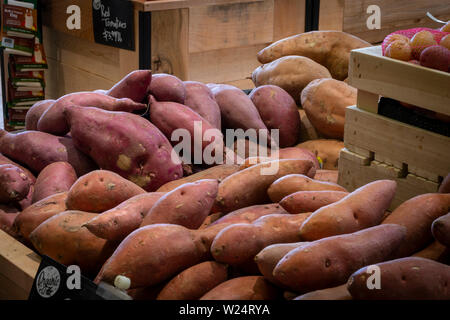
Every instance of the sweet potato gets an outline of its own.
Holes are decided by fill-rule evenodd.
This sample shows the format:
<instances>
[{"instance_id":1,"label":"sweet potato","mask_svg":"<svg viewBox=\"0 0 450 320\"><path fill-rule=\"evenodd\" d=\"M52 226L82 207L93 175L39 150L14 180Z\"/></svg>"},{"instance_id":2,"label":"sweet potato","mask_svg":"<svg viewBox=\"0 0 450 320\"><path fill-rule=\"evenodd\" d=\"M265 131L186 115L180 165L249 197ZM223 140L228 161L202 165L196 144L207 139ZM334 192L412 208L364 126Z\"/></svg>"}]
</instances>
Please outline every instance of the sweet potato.
<instances>
[{"instance_id":1,"label":"sweet potato","mask_svg":"<svg viewBox=\"0 0 450 320\"><path fill-rule=\"evenodd\" d=\"M194 81L184 81L184 84L186 92L186 97L184 102L184 106L185 105L197 113L202 117L210 124L215 128L221 130L221 114L219 106L215 100L214 96L210 89L204 84L200 82Z\"/></svg>"},{"instance_id":2,"label":"sweet potato","mask_svg":"<svg viewBox=\"0 0 450 320\"><path fill-rule=\"evenodd\" d=\"M12 159L24 164L35 173L38 173L48 165L54 162L63 161L70 163L73 167L78 175L82 175L95 169L96 167L92 160L85 155L76 148L71 138L54 136L47 133L36 131L27 131L16 133L9 133L0 129L0 152Z\"/></svg>"},{"instance_id":3,"label":"sweet potato","mask_svg":"<svg viewBox=\"0 0 450 320\"><path fill-rule=\"evenodd\" d=\"M442 244L438 241L434 241L428 246L424 249L419 251L412 255L412 257L419 257L428 259L440 262L446 262L450 256L450 249L446 246Z\"/></svg>"},{"instance_id":4,"label":"sweet potato","mask_svg":"<svg viewBox=\"0 0 450 320\"><path fill-rule=\"evenodd\" d=\"M315 211L300 228L300 234L303 240L311 241L340 234L351 233L380 224L395 195L397 185L395 181L391 180L376 180L357 189L340 200Z\"/></svg>"},{"instance_id":5,"label":"sweet potato","mask_svg":"<svg viewBox=\"0 0 450 320\"><path fill-rule=\"evenodd\" d=\"M165 101L176 102L182 104L184 104L186 96L186 90L184 84L180 79L173 75L162 73L157 74L153 74L151 83L150 84L150 93L159 101Z\"/></svg>"},{"instance_id":6,"label":"sweet potato","mask_svg":"<svg viewBox=\"0 0 450 320\"><path fill-rule=\"evenodd\" d=\"M267 190L268 195L273 202L279 202L285 197L296 192L301 191L322 191L326 190L331 191L336 191L347 192L346 189L337 184L326 182L321 181L312 179L305 175L301 174L290 174L282 177L274 181Z\"/></svg>"},{"instance_id":7,"label":"sweet potato","mask_svg":"<svg viewBox=\"0 0 450 320\"><path fill-rule=\"evenodd\" d=\"M266 144L262 141L259 141L260 143L252 138L250 139L244 139L238 138L233 144L231 148L225 151L230 153L230 156L226 155L225 160L232 159L233 163L242 164L246 158L253 157L266 157L271 155L272 149L276 149L276 147L271 145Z\"/></svg>"},{"instance_id":8,"label":"sweet potato","mask_svg":"<svg viewBox=\"0 0 450 320\"><path fill-rule=\"evenodd\" d=\"M125 179L113 172L106 170L95 170L79 178L71 187L68 192L66 203L68 210L75 210L95 213L99 213L113 208L134 196L145 193L145 191L137 185L130 181Z\"/></svg>"},{"instance_id":9,"label":"sweet potato","mask_svg":"<svg viewBox=\"0 0 450 320\"><path fill-rule=\"evenodd\" d=\"M219 211L223 213L227 213L237 209L257 204L261 204L270 202L266 192L269 186L278 178L291 173L307 173L313 166L312 161L299 159L286 159L282 160L275 160L255 165L246 169L237 172L224 179L220 184L215 206L215 212Z\"/></svg>"},{"instance_id":10,"label":"sweet potato","mask_svg":"<svg viewBox=\"0 0 450 320\"><path fill-rule=\"evenodd\" d=\"M439 188L438 192L441 193L450 193L450 174L448 174L443 180L440 185Z\"/></svg>"},{"instance_id":11,"label":"sweet potato","mask_svg":"<svg viewBox=\"0 0 450 320\"><path fill-rule=\"evenodd\" d=\"M323 165L322 169L337 170L338 168L338 163L340 152L344 147L344 143L341 141L330 139L320 139L308 141L301 143L296 146L302 148L309 150L322 160Z\"/></svg>"},{"instance_id":12,"label":"sweet potato","mask_svg":"<svg viewBox=\"0 0 450 320\"><path fill-rule=\"evenodd\" d=\"M219 85L210 84L206 85L211 89L215 99L219 106L221 112L222 126L223 129L243 129L244 131L248 129L253 129L258 131L263 129L267 131L267 128L260 116L257 109L250 98L241 90L236 87L229 85Z\"/></svg>"},{"instance_id":13,"label":"sweet potato","mask_svg":"<svg viewBox=\"0 0 450 320\"><path fill-rule=\"evenodd\" d=\"M279 129L279 147L289 147L294 145L298 142L300 134L300 117L297 110L297 106L293 98L283 89L277 86L271 85L263 85L253 89L249 96L259 113L264 123L269 130L275 129Z\"/></svg>"},{"instance_id":14,"label":"sweet potato","mask_svg":"<svg viewBox=\"0 0 450 320\"><path fill-rule=\"evenodd\" d=\"M350 300L353 298L348 291L346 284L340 286L319 290L314 291L298 296L292 300Z\"/></svg>"},{"instance_id":15,"label":"sweet potato","mask_svg":"<svg viewBox=\"0 0 450 320\"><path fill-rule=\"evenodd\" d=\"M147 191L154 191L166 182L180 178L182 174L181 162L173 152L171 145L164 135L155 126L145 119L137 115L123 112L113 112L92 108L84 108L72 106L64 111L70 125L75 146L87 154L103 169L115 172L138 185Z\"/></svg>"},{"instance_id":16,"label":"sweet potato","mask_svg":"<svg viewBox=\"0 0 450 320\"><path fill-rule=\"evenodd\" d=\"M46 220L35 229L30 235L30 240L39 253L47 255L58 262L65 265L78 265L84 275L91 275L97 272L114 250L117 244L102 239L95 236L86 229L81 226L94 217L96 214L79 211L64 211Z\"/></svg>"},{"instance_id":17,"label":"sweet potato","mask_svg":"<svg viewBox=\"0 0 450 320\"><path fill-rule=\"evenodd\" d=\"M211 246L211 253L216 261L236 266L254 262L254 257L263 249L267 246L276 243L280 243L297 242L301 240L297 231L311 213L296 214L298 215L275 214L267 215L260 218L249 224L233 224L220 231L215 238Z\"/></svg>"},{"instance_id":18,"label":"sweet potato","mask_svg":"<svg viewBox=\"0 0 450 320\"><path fill-rule=\"evenodd\" d=\"M348 192L336 191L299 191L291 194L281 199L279 203L285 210L292 214L295 214L305 212L313 212L323 207L336 202L340 200L349 194Z\"/></svg>"},{"instance_id":19,"label":"sweet potato","mask_svg":"<svg viewBox=\"0 0 450 320\"><path fill-rule=\"evenodd\" d=\"M34 185L36 181L36 178L33 173L26 168L8 158L0 153L0 165L9 164L13 165L20 168L27 176L32 183ZM1 132L0 135L1 137Z\"/></svg>"},{"instance_id":20,"label":"sweet potato","mask_svg":"<svg viewBox=\"0 0 450 320\"><path fill-rule=\"evenodd\" d=\"M338 184L338 179L339 171L337 170L330 170L318 169L320 170L316 170L316 175L315 173L314 179L317 180L334 183Z\"/></svg>"},{"instance_id":21,"label":"sweet potato","mask_svg":"<svg viewBox=\"0 0 450 320\"><path fill-rule=\"evenodd\" d=\"M222 214L220 212L216 212L211 214L206 217L198 229L198 230L207 228L208 227L221 217Z\"/></svg>"},{"instance_id":22,"label":"sweet potato","mask_svg":"<svg viewBox=\"0 0 450 320\"><path fill-rule=\"evenodd\" d=\"M450 266L432 260L416 257L408 257L376 264L380 270L381 288L372 290L367 286L368 278L374 273L365 266L352 274L348 281L348 290L354 299L373 300L450 300L450 291L447 284L450 283Z\"/></svg>"},{"instance_id":23,"label":"sweet potato","mask_svg":"<svg viewBox=\"0 0 450 320\"><path fill-rule=\"evenodd\" d=\"M273 277L273 271L276 266L281 259L290 251L301 246L308 244L308 242L296 242L292 243L280 243L274 244L267 246L263 249L256 255L254 259L257 265L259 270L264 277L269 281L279 287L283 287L283 285Z\"/></svg>"},{"instance_id":24,"label":"sweet potato","mask_svg":"<svg viewBox=\"0 0 450 320\"><path fill-rule=\"evenodd\" d=\"M275 42L260 51L257 56L258 60L262 63L267 63L284 56L295 55L307 57L326 67L334 78L340 80L344 80L348 75L348 65L350 57L350 50L371 46L371 44L352 35L341 31L311 31L282 39Z\"/></svg>"},{"instance_id":25,"label":"sweet potato","mask_svg":"<svg viewBox=\"0 0 450 320\"><path fill-rule=\"evenodd\" d=\"M300 132L300 141L303 142L311 140L316 140L322 138L321 136L314 127L311 123L306 115L305 111L302 109L298 109L299 114L301 123Z\"/></svg>"},{"instance_id":26,"label":"sweet potato","mask_svg":"<svg viewBox=\"0 0 450 320\"><path fill-rule=\"evenodd\" d=\"M32 199L33 203L43 199L54 194L62 192L68 191L75 182L77 180L77 176L74 169L69 163L65 162L54 162L45 167L39 174L36 181L35 188Z\"/></svg>"},{"instance_id":27,"label":"sweet potato","mask_svg":"<svg viewBox=\"0 0 450 320\"><path fill-rule=\"evenodd\" d=\"M315 241L309 244L292 250L282 258L273 271L273 276L284 285L299 293L306 293L311 291L333 287L344 284L352 273L365 265L377 263L390 259L397 248L405 239L406 231L404 227L397 225L389 224L368 228L354 233L330 237Z\"/></svg>"},{"instance_id":28,"label":"sweet potato","mask_svg":"<svg viewBox=\"0 0 450 320\"><path fill-rule=\"evenodd\" d=\"M183 184L190 182L194 182L203 179L216 179L220 181L239 170L239 166L235 164L224 164L220 165L214 166L193 174L189 176L168 182L160 187L156 192L168 192L174 189Z\"/></svg>"},{"instance_id":29,"label":"sweet potato","mask_svg":"<svg viewBox=\"0 0 450 320\"><path fill-rule=\"evenodd\" d=\"M276 299L279 294L278 290L261 276L246 276L231 279L220 284L202 296L199 300L271 300Z\"/></svg>"},{"instance_id":30,"label":"sweet potato","mask_svg":"<svg viewBox=\"0 0 450 320\"><path fill-rule=\"evenodd\" d=\"M48 197L34 203L18 214L14 222L14 228L15 232L21 235L25 240L29 241L29 237L31 232L35 229L43 222L53 216L67 210L66 203L67 196L67 192L63 192Z\"/></svg>"},{"instance_id":31,"label":"sweet potato","mask_svg":"<svg viewBox=\"0 0 450 320\"><path fill-rule=\"evenodd\" d=\"M26 130L37 130L37 124L39 120L42 115L55 101L56 100L50 99L46 100L42 100L35 103L34 103L32 107L27 111L25 119L25 126Z\"/></svg>"},{"instance_id":32,"label":"sweet potato","mask_svg":"<svg viewBox=\"0 0 450 320\"><path fill-rule=\"evenodd\" d=\"M147 225L159 223L167 223L181 225L191 229L195 229L199 228L203 221L209 214L216 198L219 184L217 180L209 179L205 179L194 182L184 184L162 196L154 205L150 210L141 223L141 227Z\"/></svg>"},{"instance_id":33,"label":"sweet potato","mask_svg":"<svg viewBox=\"0 0 450 320\"><path fill-rule=\"evenodd\" d=\"M433 221L442 216L450 212L450 194L445 194L432 193L416 196L404 202L393 211L382 223L385 224L398 224L406 227L407 231L406 240L398 249L396 258L400 258L411 255L427 246L433 239L431 228Z\"/></svg>"},{"instance_id":34,"label":"sweet potato","mask_svg":"<svg viewBox=\"0 0 450 320\"><path fill-rule=\"evenodd\" d=\"M151 70L136 70L129 73L105 93L107 95L118 99L123 98L128 98L138 103L143 102L147 97L150 84L152 77Z\"/></svg>"},{"instance_id":35,"label":"sweet potato","mask_svg":"<svg viewBox=\"0 0 450 320\"><path fill-rule=\"evenodd\" d=\"M228 280L228 266L214 261L206 261L191 267L183 271L167 283L158 295L156 299L159 300L196 300L218 285Z\"/></svg>"},{"instance_id":36,"label":"sweet potato","mask_svg":"<svg viewBox=\"0 0 450 320\"><path fill-rule=\"evenodd\" d=\"M197 247L190 230L178 225L164 224L155 224L142 227L129 234L106 262L93 282L105 281L109 283L113 283L116 276L121 275L128 277L131 281L131 288L150 286L160 283L187 268L205 260L204 253Z\"/></svg>"},{"instance_id":37,"label":"sweet potato","mask_svg":"<svg viewBox=\"0 0 450 320\"><path fill-rule=\"evenodd\" d=\"M14 221L20 211L15 207L11 205L6 205L0 204L0 229L13 237L17 237L17 234L13 226Z\"/></svg>"},{"instance_id":38,"label":"sweet potato","mask_svg":"<svg viewBox=\"0 0 450 320\"><path fill-rule=\"evenodd\" d=\"M450 248L450 213L448 213L433 221L431 229L432 229L432 233L435 239L441 243L442 244Z\"/></svg>"},{"instance_id":39,"label":"sweet potato","mask_svg":"<svg viewBox=\"0 0 450 320\"><path fill-rule=\"evenodd\" d=\"M139 227L146 214L165 193L163 192L150 192L136 195L124 201L117 206L98 215L84 225L88 230L98 237L110 240L118 241L124 239L129 234Z\"/></svg>"},{"instance_id":40,"label":"sweet potato","mask_svg":"<svg viewBox=\"0 0 450 320\"><path fill-rule=\"evenodd\" d=\"M30 190L32 183L27 176L23 170L18 167L11 164L4 164L0 166L0 203L6 204L19 202L27 196Z\"/></svg>"},{"instance_id":41,"label":"sweet potato","mask_svg":"<svg viewBox=\"0 0 450 320\"><path fill-rule=\"evenodd\" d=\"M325 67L304 56L294 56L292 55L283 57L258 67L252 72L252 80L256 87L264 85L275 85L283 89L288 92L299 106L301 102L300 96L303 89L313 80L323 78L331 78L331 75Z\"/></svg>"},{"instance_id":42,"label":"sweet potato","mask_svg":"<svg viewBox=\"0 0 450 320\"><path fill-rule=\"evenodd\" d=\"M271 214L287 214L288 212L282 208L279 204L265 204L261 205L255 205L239 209L231 212L225 215L211 223L211 226L224 223L228 223L232 224L237 223L251 223L261 217Z\"/></svg>"},{"instance_id":43,"label":"sweet potato","mask_svg":"<svg viewBox=\"0 0 450 320\"><path fill-rule=\"evenodd\" d=\"M88 92L78 92L74 93L68 94L56 100L54 104L43 113L38 122L37 126L37 130L56 135L64 135L70 131L70 127L64 115L64 110L68 107L75 105L81 107L95 107L111 111L123 111L130 112L138 110L145 110L147 105L135 102L129 98L118 99L100 93Z\"/></svg>"},{"instance_id":44,"label":"sweet potato","mask_svg":"<svg viewBox=\"0 0 450 320\"><path fill-rule=\"evenodd\" d=\"M345 112L347 107L356 105L356 101L357 89L350 86L344 82L333 79L317 79L312 81L305 87L301 93L301 104L308 118L317 131L321 133L324 137L343 140L344 136Z\"/></svg>"},{"instance_id":45,"label":"sweet potato","mask_svg":"<svg viewBox=\"0 0 450 320\"><path fill-rule=\"evenodd\" d=\"M157 102L154 97L150 95L149 99L150 107L150 120L167 138L174 146L180 142L172 135L180 128L188 131L191 144L191 156L183 155L191 163L198 163L193 161L206 161L203 157L198 160L194 157L196 148L202 151L202 155L206 147L212 148L218 143L220 150L223 150L223 136L219 129L214 128L213 126L197 113L185 105L173 102ZM214 136L208 138L206 134ZM200 139L196 139L201 133ZM206 164L214 164L208 162Z\"/></svg>"}]
</instances>

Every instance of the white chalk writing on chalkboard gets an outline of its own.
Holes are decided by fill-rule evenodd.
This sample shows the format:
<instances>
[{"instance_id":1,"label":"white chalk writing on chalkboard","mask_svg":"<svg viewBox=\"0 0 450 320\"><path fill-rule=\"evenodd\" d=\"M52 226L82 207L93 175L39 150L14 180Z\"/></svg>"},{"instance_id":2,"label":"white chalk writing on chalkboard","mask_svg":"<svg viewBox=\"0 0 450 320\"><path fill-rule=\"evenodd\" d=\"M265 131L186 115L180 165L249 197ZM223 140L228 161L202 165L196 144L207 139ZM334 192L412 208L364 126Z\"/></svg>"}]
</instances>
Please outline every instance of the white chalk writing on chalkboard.
<instances>
[{"instance_id":1,"label":"white chalk writing on chalkboard","mask_svg":"<svg viewBox=\"0 0 450 320\"><path fill-rule=\"evenodd\" d=\"M101 20L103 21L105 28L123 29L127 29L127 23L121 20L117 17L111 21L110 7L101 3L97 6L101 13ZM104 29L102 33L103 37L105 41L114 41L122 44L122 35L120 31L116 30L113 31Z\"/></svg>"}]
</instances>

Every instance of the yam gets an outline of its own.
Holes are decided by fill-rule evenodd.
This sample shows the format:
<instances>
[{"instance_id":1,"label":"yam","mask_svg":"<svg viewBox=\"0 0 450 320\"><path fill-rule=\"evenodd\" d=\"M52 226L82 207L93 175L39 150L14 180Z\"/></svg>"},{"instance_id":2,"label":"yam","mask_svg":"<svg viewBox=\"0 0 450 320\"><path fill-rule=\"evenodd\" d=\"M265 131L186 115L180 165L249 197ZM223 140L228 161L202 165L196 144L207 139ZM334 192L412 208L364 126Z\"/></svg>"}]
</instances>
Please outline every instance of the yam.
<instances>
[{"instance_id":1,"label":"yam","mask_svg":"<svg viewBox=\"0 0 450 320\"><path fill-rule=\"evenodd\" d=\"M74 169L69 163L65 162L54 162L45 167L39 174L36 181L35 188L32 199L33 204L34 203L47 197L58 193L68 191L75 182L77 180L77 176Z\"/></svg>"}]
</instances>

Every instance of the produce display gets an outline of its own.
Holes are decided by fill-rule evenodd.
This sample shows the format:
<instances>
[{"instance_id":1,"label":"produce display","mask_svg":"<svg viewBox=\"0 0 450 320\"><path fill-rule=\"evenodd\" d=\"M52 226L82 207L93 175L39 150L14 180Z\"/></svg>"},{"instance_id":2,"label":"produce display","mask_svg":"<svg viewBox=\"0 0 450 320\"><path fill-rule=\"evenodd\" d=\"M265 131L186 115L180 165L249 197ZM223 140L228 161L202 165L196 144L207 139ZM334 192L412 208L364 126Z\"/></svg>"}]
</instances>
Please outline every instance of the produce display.
<instances>
[{"instance_id":1,"label":"produce display","mask_svg":"<svg viewBox=\"0 0 450 320\"><path fill-rule=\"evenodd\" d=\"M387 299L450 299L450 217L449 175L443 179L439 192L418 195L404 202L393 211L389 210L399 186L394 177L372 181L353 191L340 186L338 169L344 134L346 108L357 103L357 90L347 83L350 51L371 44L347 33L335 31L312 31L280 40L259 51L257 58L263 64L254 70L252 78L256 88L247 93L233 85L182 80L173 75L142 70L132 71L108 90L69 93L59 98L37 102L27 115L26 130L19 132L0 131L0 228L39 254L48 256L64 265L79 265L81 273L97 284L108 283L137 300L310 300ZM449 39L422 30L411 37L397 32L384 39L383 51L386 56L407 61L414 59L425 66L443 68ZM380 268L383 290L368 290L367 281L375 265Z\"/></svg>"}]
</instances>

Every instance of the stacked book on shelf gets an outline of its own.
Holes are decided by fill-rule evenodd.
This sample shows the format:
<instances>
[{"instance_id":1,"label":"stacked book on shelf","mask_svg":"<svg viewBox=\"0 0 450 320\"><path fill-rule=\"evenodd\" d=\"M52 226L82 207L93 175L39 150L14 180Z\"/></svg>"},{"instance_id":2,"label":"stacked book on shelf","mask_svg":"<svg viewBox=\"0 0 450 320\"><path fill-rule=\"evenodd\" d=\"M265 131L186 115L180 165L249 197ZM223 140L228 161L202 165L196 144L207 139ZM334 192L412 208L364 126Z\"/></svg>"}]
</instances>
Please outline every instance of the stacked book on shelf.
<instances>
[{"instance_id":1,"label":"stacked book on shelf","mask_svg":"<svg viewBox=\"0 0 450 320\"><path fill-rule=\"evenodd\" d=\"M8 54L7 80L3 79L6 83L7 101L4 101L4 108L5 126L7 130L16 130L25 128L25 117L27 112L32 105L38 101L45 99L45 89L44 70L48 68L45 54L42 42L42 34L37 22L37 0L5 0L2 6L1 45L5 54Z\"/></svg>"}]
</instances>

